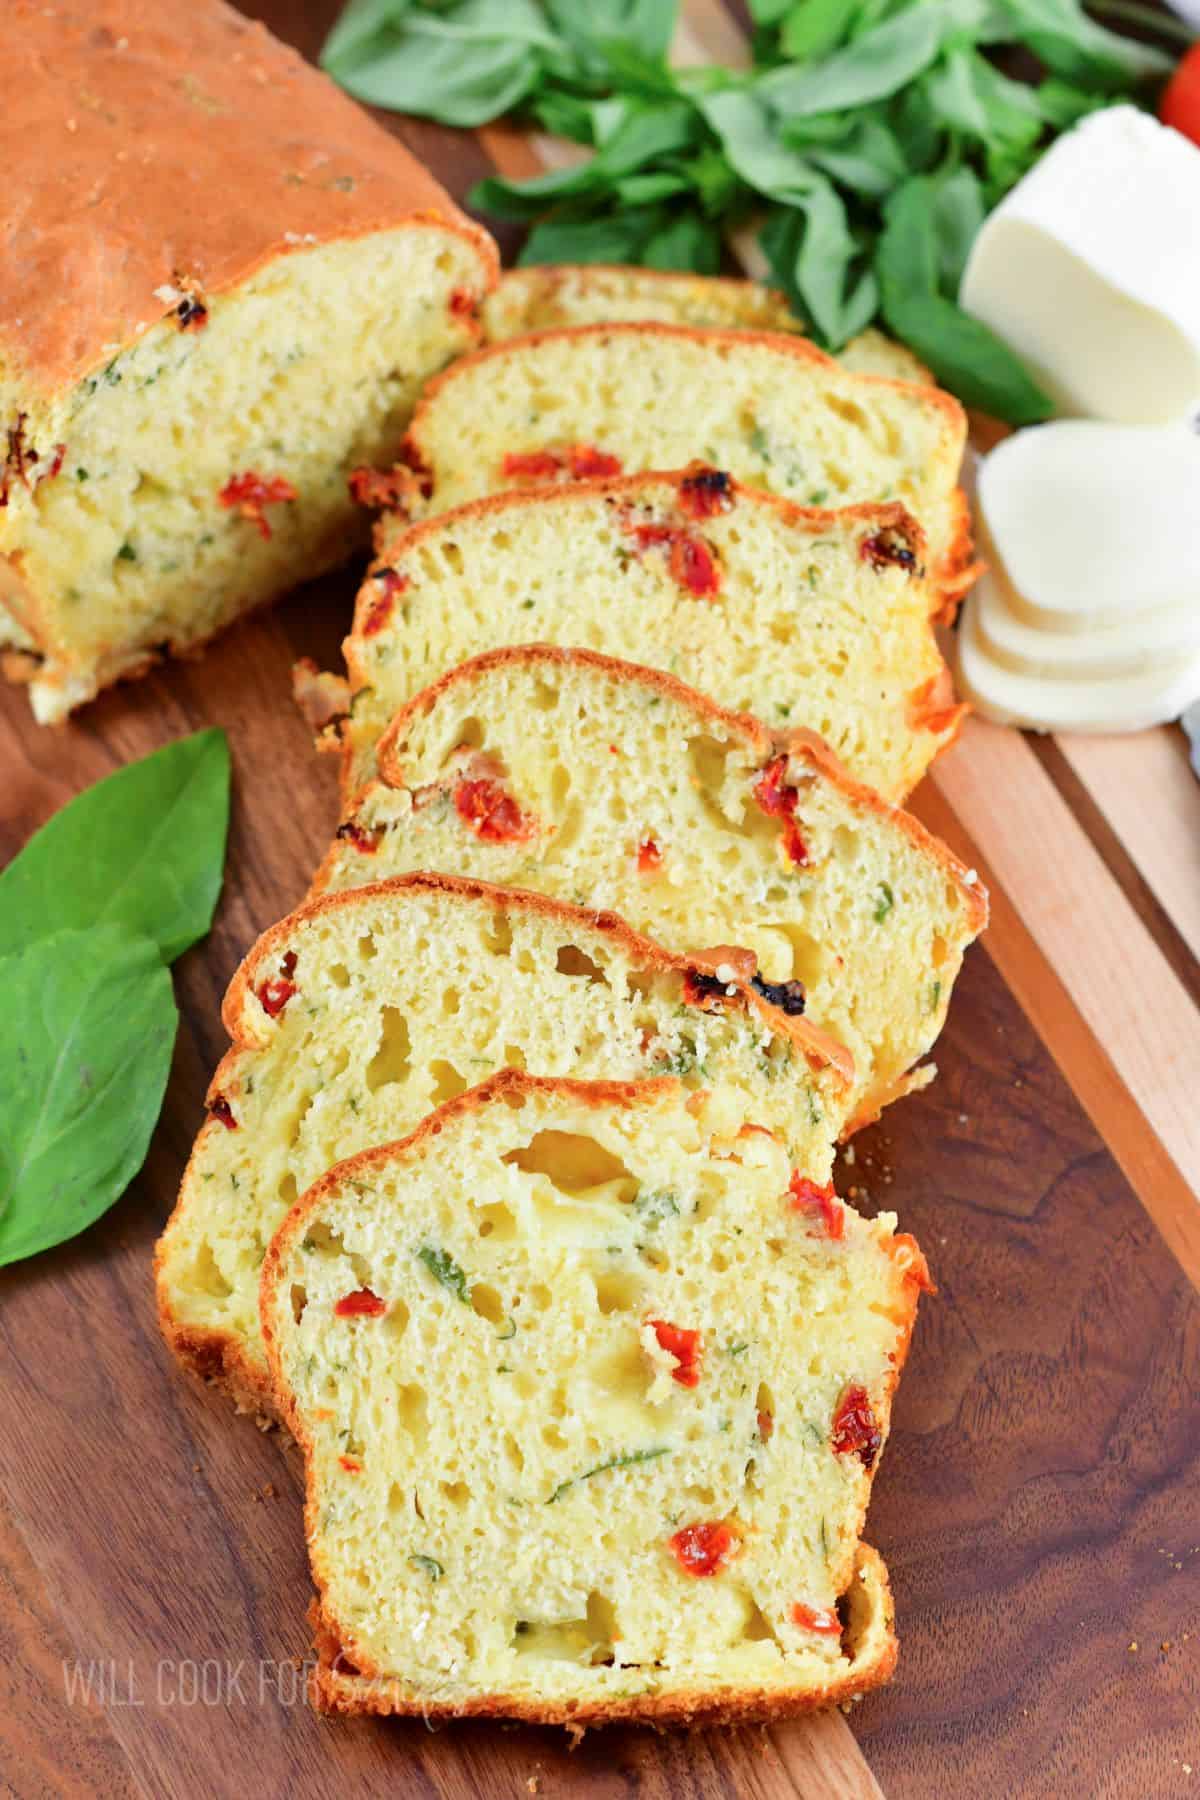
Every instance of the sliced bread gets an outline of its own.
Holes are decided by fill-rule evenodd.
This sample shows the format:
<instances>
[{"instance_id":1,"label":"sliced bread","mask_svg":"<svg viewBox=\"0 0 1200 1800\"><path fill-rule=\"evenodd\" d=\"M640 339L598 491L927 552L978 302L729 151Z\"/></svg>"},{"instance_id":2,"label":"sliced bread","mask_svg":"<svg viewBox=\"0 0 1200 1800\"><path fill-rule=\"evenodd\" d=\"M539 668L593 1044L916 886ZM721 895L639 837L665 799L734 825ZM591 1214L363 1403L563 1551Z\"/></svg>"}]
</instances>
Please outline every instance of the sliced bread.
<instances>
[{"instance_id":1,"label":"sliced bread","mask_svg":"<svg viewBox=\"0 0 1200 1800\"><path fill-rule=\"evenodd\" d=\"M776 334L629 323L575 327L512 340L466 355L426 387L406 439L405 460L420 479L422 497L410 506L438 513L493 492L576 477L681 467L700 457L743 481L811 507L901 501L926 531L933 582L948 603L957 598L971 579L969 511L957 484L967 428L960 403L941 390L848 372L805 340Z\"/></svg>"},{"instance_id":2,"label":"sliced bread","mask_svg":"<svg viewBox=\"0 0 1200 1800\"><path fill-rule=\"evenodd\" d=\"M532 641L585 646L674 672L729 707L754 711L772 725L803 724L819 731L858 778L901 800L958 730L962 719L931 625L922 535L900 505L813 512L733 483L701 466L686 474L653 474L489 499L390 536L359 595L352 635L345 641L351 708L342 728L347 799L374 771L374 746L395 710L471 652Z\"/></svg>"},{"instance_id":3,"label":"sliced bread","mask_svg":"<svg viewBox=\"0 0 1200 1800\"><path fill-rule=\"evenodd\" d=\"M306 1457L307 1524L320 1652L312 1693L321 1708L442 1718L484 1713L566 1725L773 1718L852 1698L890 1675L896 1656L885 1570L859 1537L926 1271L919 1249L887 1213L868 1222L830 1197L823 1208L778 1143L722 1091L689 1096L673 1081L627 1085L538 1080L510 1070L439 1110L405 1141L362 1153L329 1172L295 1206L269 1248L261 1285L262 1323L279 1404Z\"/></svg>"},{"instance_id":4,"label":"sliced bread","mask_svg":"<svg viewBox=\"0 0 1200 1800\"><path fill-rule=\"evenodd\" d=\"M844 1116L850 1060L810 1027L743 986L725 988L717 1012L685 960L668 955L612 917L446 877L417 876L306 906L265 934L237 972L226 998L223 1017L233 1043L209 1087L208 1111L156 1256L160 1319L176 1355L200 1373L220 1378L244 1407L270 1409L256 1298L261 1261L269 1239L298 1195L337 1159L410 1131L428 1111L504 1065L625 1080L675 1072L691 1086L719 1079L729 1092L747 1094L755 1118L780 1134L789 1155L820 1183L828 1178L834 1139Z\"/></svg>"},{"instance_id":5,"label":"sliced bread","mask_svg":"<svg viewBox=\"0 0 1200 1800\"><path fill-rule=\"evenodd\" d=\"M988 903L980 882L916 821L849 778L822 742L806 731L774 736L757 719L728 712L668 675L582 651L535 646L493 651L456 668L402 709L379 744L383 779L368 789L344 825L317 879L317 888L342 888L414 868L444 868L614 910L680 953L736 945L753 954L746 968L768 993L790 993L814 1022L846 1046L855 1060L855 1123L927 1078L913 1067L939 1033L965 949L985 924Z\"/></svg>"},{"instance_id":6,"label":"sliced bread","mask_svg":"<svg viewBox=\"0 0 1200 1800\"><path fill-rule=\"evenodd\" d=\"M491 343L530 333L586 324L654 321L709 328L803 333L804 327L781 292L753 280L667 271L631 265L531 265L507 271L484 303L481 315L485 339ZM909 349L870 327L849 341L835 357L842 366L856 372L931 384L932 376Z\"/></svg>"}]
</instances>

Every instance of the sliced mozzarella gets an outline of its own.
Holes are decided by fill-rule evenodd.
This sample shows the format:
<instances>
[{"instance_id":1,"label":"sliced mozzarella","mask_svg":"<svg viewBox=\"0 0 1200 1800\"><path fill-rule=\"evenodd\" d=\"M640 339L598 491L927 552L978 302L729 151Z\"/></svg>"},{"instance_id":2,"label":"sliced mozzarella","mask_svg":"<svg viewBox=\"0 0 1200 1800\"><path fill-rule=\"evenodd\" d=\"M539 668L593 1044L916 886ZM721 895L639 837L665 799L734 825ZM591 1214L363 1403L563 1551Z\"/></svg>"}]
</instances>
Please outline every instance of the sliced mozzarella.
<instances>
[{"instance_id":1,"label":"sliced mozzarella","mask_svg":"<svg viewBox=\"0 0 1200 1800\"><path fill-rule=\"evenodd\" d=\"M1178 133L1128 105L1095 112L1058 140L985 222L974 244L961 284L960 303L1014 348L1064 412L1123 422L1163 423L1186 416L1200 395L1200 150Z\"/></svg>"},{"instance_id":2,"label":"sliced mozzarella","mask_svg":"<svg viewBox=\"0 0 1200 1800\"><path fill-rule=\"evenodd\" d=\"M1018 674L1081 680L1136 675L1177 664L1200 652L1200 605L1143 619L1127 617L1085 633L1056 631L1028 624L1020 615L1002 578L988 571L974 589L978 637L981 648L999 664Z\"/></svg>"},{"instance_id":3,"label":"sliced mozzarella","mask_svg":"<svg viewBox=\"0 0 1200 1800\"><path fill-rule=\"evenodd\" d=\"M967 599L957 637L958 688L983 716L999 722L1038 730L1108 733L1132 732L1174 720L1200 693L1200 652L1149 673L1077 680L1060 677L1021 675L997 662L980 641L978 599L974 593Z\"/></svg>"},{"instance_id":4,"label":"sliced mozzarella","mask_svg":"<svg viewBox=\"0 0 1200 1800\"><path fill-rule=\"evenodd\" d=\"M977 493L983 554L1004 573L1013 611L1029 626L1081 634L1127 621L1170 634L1181 612L1200 613L1200 436L1187 426L1133 427L1082 421L1061 421L1019 432L1000 443L981 463Z\"/></svg>"}]
</instances>

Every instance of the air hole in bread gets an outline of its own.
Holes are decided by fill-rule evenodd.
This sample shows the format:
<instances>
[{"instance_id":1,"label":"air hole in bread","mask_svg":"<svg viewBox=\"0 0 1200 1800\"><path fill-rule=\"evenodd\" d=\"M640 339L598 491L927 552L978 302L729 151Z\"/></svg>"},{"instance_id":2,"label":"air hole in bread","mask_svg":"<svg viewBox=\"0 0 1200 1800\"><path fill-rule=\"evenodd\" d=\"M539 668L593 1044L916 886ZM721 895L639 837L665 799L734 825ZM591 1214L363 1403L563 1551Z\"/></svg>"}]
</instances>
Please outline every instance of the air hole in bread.
<instances>
[{"instance_id":1,"label":"air hole in bread","mask_svg":"<svg viewBox=\"0 0 1200 1800\"><path fill-rule=\"evenodd\" d=\"M357 947L360 958L365 961L372 960L377 954L377 947L373 935L368 933L359 937Z\"/></svg>"},{"instance_id":2,"label":"air hole in bread","mask_svg":"<svg viewBox=\"0 0 1200 1800\"><path fill-rule=\"evenodd\" d=\"M825 978L831 954L827 945L823 945L797 924L790 922L772 922L762 927L763 934L770 933L771 937L760 941L757 931L755 947L758 951L763 974L770 982L799 979L808 990L814 990Z\"/></svg>"},{"instance_id":3,"label":"air hole in bread","mask_svg":"<svg viewBox=\"0 0 1200 1800\"><path fill-rule=\"evenodd\" d=\"M640 1312L645 1304L647 1290L644 1280L635 1273L617 1270L599 1273L593 1277L597 1305L601 1314L608 1315L618 1312Z\"/></svg>"},{"instance_id":4,"label":"air hole in bread","mask_svg":"<svg viewBox=\"0 0 1200 1800\"><path fill-rule=\"evenodd\" d=\"M945 937L940 933L935 933L932 939L930 949L930 960L934 968L942 968L949 958L949 946Z\"/></svg>"},{"instance_id":5,"label":"air hole in bread","mask_svg":"<svg viewBox=\"0 0 1200 1800\"><path fill-rule=\"evenodd\" d=\"M778 1642L775 1632L752 1594L747 1590L742 1591L747 1610L746 1617L741 1633L742 1642Z\"/></svg>"},{"instance_id":6,"label":"air hole in bread","mask_svg":"<svg viewBox=\"0 0 1200 1800\"><path fill-rule=\"evenodd\" d=\"M533 710L545 712L553 711L559 705L560 691L558 687L545 680L538 680L533 685L527 703Z\"/></svg>"},{"instance_id":7,"label":"air hole in bread","mask_svg":"<svg viewBox=\"0 0 1200 1800\"><path fill-rule=\"evenodd\" d=\"M430 1108L435 1108L465 1092L470 1084L453 1065L443 1059L436 1059L429 1064L429 1071L432 1081L430 1100Z\"/></svg>"},{"instance_id":8,"label":"air hole in bread","mask_svg":"<svg viewBox=\"0 0 1200 1800\"><path fill-rule=\"evenodd\" d=\"M492 1203L477 1209L477 1232L480 1237L493 1237L497 1243L511 1241L516 1235L516 1220L510 1208L502 1203Z\"/></svg>"},{"instance_id":9,"label":"air hole in bread","mask_svg":"<svg viewBox=\"0 0 1200 1800\"><path fill-rule=\"evenodd\" d=\"M328 976L333 985L344 990L350 985L350 974L344 963L336 962L328 967Z\"/></svg>"},{"instance_id":10,"label":"air hole in bread","mask_svg":"<svg viewBox=\"0 0 1200 1800\"><path fill-rule=\"evenodd\" d=\"M463 1481L443 1482L438 1483L441 1494L451 1505L459 1509L465 1508L470 1502L473 1496L470 1486Z\"/></svg>"},{"instance_id":11,"label":"air hole in bread","mask_svg":"<svg viewBox=\"0 0 1200 1800\"><path fill-rule=\"evenodd\" d=\"M637 1179L619 1158L589 1135L551 1130L536 1133L528 1144L504 1155L502 1162L529 1174L541 1175L562 1193L575 1197L591 1196L598 1190L604 1190L602 1197L631 1201L640 1187Z\"/></svg>"},{"instance_id":12,"label":"air hole in bread","mask_svg":"<svg viewBox=\"0 0 1200 1800\"><path fill-rule=\"evenodd\" d=\"M477 717L468 717L459 727L457 735L458 741L457 748L477 750L482 747L485 735L483 725Z\"/></svg>"},{"instance_id":13,"label":"air hole in bread","mask_svg":"<svg viewBox=\"0 0 1200 1800\"><path fill-rule=\"evenodd\" d=\"M472 1307L475 1312L497 1326L503 1324L507 1316L507 1312L500 1295L494 1288L485 1283L476 1283L470 1290Z\"/></svg>"},{"instance_id":14,"label":"air hole in bread","mask_svg":"<svg viewBox=\"0 0 1200 1800\"><path fill-rule=\"evenodd\" d=\"M293 1317L297 1324L302 1320L308 1301L307 1289L302 1284L291 1284L290 1295Z\"/></svg>"},{"instance_id":15,"label":"air hole in bread","mask_svg":"<svg viewBox=\"0 0 1200 1800\"><path fill-rule=\"evenodd\" d=\"M505 1431L501 1439L501 1445L504 1456L513 1471L518 1474L525 1469L525 1457L518 1441L511 1431Z\"/></svg>"},{"instance_id":16,"label":"air hole in bread","mask_svg":"<svg viewBox=\"0 0 1200 1800\"><path fill-rule=\"evenodd\" d=\"M453 987L448 987L443 992L441 1005L443 1014L448 1017L454 1016L459 1012L461 1005L461 997L459 991Z\"/></svg>"},{"instance_id":17,"label":"air hole in bread","mask_svg":"<svg viewBox=\"0 0 1200 1800\"><path fill-rule=\"evenodd\" d=\"M568 944L559 948L556 959L556 969L560 973L576 977L583 977L590 981L608 985L607 977L598 964L577 946Z\"/></svg>"},{"instance_id":18,"label":"air hole in bread","mask_svg":"<svg viewBox=\"0 0 1200 1800\"><path fill-rule=\"evenodd\" d=\"M426 1392L418 1383L401 1384L396 1393L396 1410L398 1422L412 1440L415 1448L424 1448L428 1435L428 1409Z\"/></svg>"},{"instance_id":19,"label":"air hole in bread","mask_svg":"<svg viewBox=\"0 0 1200 1800\"><path fill-rule=\"evenodd\" d=\"M547 1447L556 1450L565 1450L568 1446L568 1440L558 1425L552 1422L548 1422L542 1426L541 1431L542 1440Z\"/></svg>"},{"instance_id":20,"label":"air hole in bread","mask_svg":"<svg viewBox=\"0 0 1200 1800\"><path fill-rule=\"evenodd\" d=\"M503 1052L503 1062L505 1066L523 1070L527 1069L527 1060L524 1052L518 1045L505 1044Z\"/></svg>"},{"instance_id":21,"label":"air hole in bread","mask_svg":"<svg viewBox=\"0 0 1200 1800\"><path fill-rule=\"evenodd\" d=\"M279 1197L284 1206L290 1209L298 1197L298 1189L295 1177L290 1171L284 1175L279 1184L278 1189Z\"/></svg>"},{"instance_id":22,"label":"air hole in bread","mask_svg":"<svg viewBox=\"0 0 1200 1800\"><path fill-rule=\"evenodd\" d=\"M373 1093L385 1086L406 1081L411 1071L411 1041L406 1017L396 1008L385 1004L380 1010L378 1050L364 1072L367 1089Z\"/></svg>"},{"instance_id":23,"label":"air hole in bread","mask_svg":"<svg viewBox=\"0 0 1200 1800\"><path fill-rule=\"evenodd\" d=\"M233 1292L231 1284L225 1280L216 1262L211 1245L205 1241L200 1247L192 1266L189 1285L195 1290L221 1300L227 1299Z\"/></svg>"},{"instance_id":24,"label":"air hole in bread","mask_svg":"<svg viewBox=\"0 0 1200 1800\"><path fill-rule=\"evenodd\" d=\"M382 1321L382 1329L391 1337L399 1337L403 1334L409 1322L410 1314L408 1306L400 1296L396 1295L391 1299L386 1313Z\"/></svg>"},{"instance_id":25,"label":"air hole in bread","mask_svg":"<svg viewBox=\"0 0 1200 1800\"><path fill-rule=\"evenodd\" d=\"M483 941L486 949L492 954L498 956L508 956L512 950L513 935L511 922L506 913L497 907L492 914L483 932Z\"/></svg>"},{"instance_id":26,"label":"air hole in bread","mask_svg":"<svg viewBox=\"0 0 1200 1800\"><path fill-rule=\"evenodd\" d=\"M773 1434L775 1418L775 1403L771 1387L765 1382L760 1382L757 1389L755 1404L756 1414L760 1438L767 1439Z\"/></svg>"}]
</instances>

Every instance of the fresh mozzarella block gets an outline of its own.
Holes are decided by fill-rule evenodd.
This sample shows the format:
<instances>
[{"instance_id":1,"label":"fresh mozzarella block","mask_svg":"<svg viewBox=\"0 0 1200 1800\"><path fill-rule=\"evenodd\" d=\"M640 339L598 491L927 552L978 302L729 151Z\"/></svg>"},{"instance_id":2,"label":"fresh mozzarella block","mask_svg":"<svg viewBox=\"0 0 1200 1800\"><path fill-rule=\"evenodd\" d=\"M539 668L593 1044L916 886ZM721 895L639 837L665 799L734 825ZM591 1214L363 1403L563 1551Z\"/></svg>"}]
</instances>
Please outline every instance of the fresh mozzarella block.
<instances>
[{"instance_id":1,"label":"fresh mozzarella block","mask_svg":"<svg viewBox=\"0 0 1200 1800\"><path fill-rule=\"evenodd\" d=\"M1139 631L1177 623L1180 611L1200 612L1200 437L1186 426L1132 427L1085 421L1061 421L1019 432L1000 443L979 466L977 500L988 561L1003 568L1017 614L1030 626L1080 634L1124 622L1135 623Z\"/></svg>"},{"instance_id":2,"label":"fresh mozzarella block","mask_svg":"<svg viewBox=\"0 0 1200 1800\"><path fill-rule=\"evenodd\" d=\"M1019 674L997 662L981 641L978 595L970 595L957 638L959 688L981 714L997 722L1039 730L1112 733L1137 731L1177 719L1185 708L1200 695L1200 652L1166 666L1143 674L1086 679Z\"/></svg>"},{"instance_id":3,"label":"fresh mozzarella block","mask_svg":"<svg viewBox=\"0 0 1200 1800\"><path fill-rule=\"evenodd\" d=\"M1023 619L1004 580L990 571L976 584L976 621L981 647L998 663L1018 674L1084 680L1137 675L1175 665L1200 651L1200 604L1143 619L1126 617L1083 633L1033 627Z\"/></svg>"},{"instance_id":4,"label":"fresh mozzarella block","mask_svg":"<svg viewBox=\"0 0 1200 1800\"><path fill-rule=\"evenodd\" d=\"M1057 142L989 217L976 239L961 282L960 303L1012 346L1065 412L1127 423L1162 423L1183 418L1200 394L1200 151L1182 135L1125 104L1093 114Z\"/></svg>"}]
</instances>

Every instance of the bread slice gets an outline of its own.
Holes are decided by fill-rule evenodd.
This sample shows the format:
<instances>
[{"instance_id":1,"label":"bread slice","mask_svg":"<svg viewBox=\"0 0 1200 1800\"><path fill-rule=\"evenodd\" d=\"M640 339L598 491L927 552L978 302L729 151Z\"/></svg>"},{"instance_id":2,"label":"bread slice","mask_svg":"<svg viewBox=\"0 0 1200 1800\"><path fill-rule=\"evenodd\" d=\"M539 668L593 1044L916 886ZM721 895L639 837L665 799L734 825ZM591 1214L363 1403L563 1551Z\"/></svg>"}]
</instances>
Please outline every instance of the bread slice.
<instances>
[{"instance_id":1,"label":"bread slice","mask_svg":"<svg viewBox=\"0 0 1200 1800\"><path fill-rule=\"evenodd\" d=\"M354 466L393 460L424 380L479 339L477 307L498 273L495 248L403 146L293 51L217 0L87 0L87 5L5 7L0 43L0 561L0 647L8 674L28 682L35 717L49 723L169 651L197 646L240 614L341 560L366 537L365 518L347 488Z\"/></svg>"},{"instance_id":2,"label":"bread slice","mask_svg":"<svg viewBox=\"0 0 1200 1800\"><path fill-rule=\"evenodd\" d=\"M783 292L752 280L667 271L631 265L531 265L507 271L484 303L482 317L485 340L495 343L519 335L586 324L654 321L707 328L803 333L805 324L792 312ZM931 373L905 346L870 328L850 340L835 357L844 369L933 385Z\"/></svg>"},{"instance_id":3,"label":"bread slice","mask_svg":"<svg viewBox=\"0 0 1200 1800\"><path fill-rule=\"evenodd\" d=\"M490 499L391 536L359 594L352 634L345 643L351 710L342 728L347 799L374 771L374 746L394 711L472 651L532 641L579 645L672 671L736 710L753 710L775 727L800 722L820 731L854 773L892 799L901 800L959 730L962 716L932 630L922 534L899 505L810 512L700 469L687 474L652 474Z\"/></svg>"},{"instance_id":4,"label":"bread slice","mask_svg":"<svg viewBox=\"0 0 1200 1800\"><path fill-rule=\"evenodd\" d=\"M849 1049L855 1061L854 1122L860 1122L928 1076L912 1069L940 1031L965 948L987 921L987 898L979 881L915 820L849 778L822 742L806 730L774 736L755 718L728 712L668 675L582 651L535 646L492 651L453 670L402 709L380 743L382 776L344 824L317 878L317 888L341 888L416 868L445 868L612 909L678 952L737 945L753 953L765 994L779 984L802 982L809 1018Z\"/></svg>"},{"instance_id":5,"label":"bread slice","mask_svg":"<svg viewBox=\"0 0 1200 1800\"><path fill-rule=\"evenodd\" d=\"M613 917L449 877L419 875L305 906L264 935L233 978L222 1014L233 1045L210 1084L207 1115L183 1179L179 1200L157 1249L160 1320L175 1354L199 1373L220 1378L243 1407L270 1410L256 1300L260 1264L269 1239L298 1195L337 1159L405 1133L437 1105L505 1065L624 1080L676 1072L690 1088L714 1080L747 1097L756 1118L779 1133L791 1156L820 1182L827 1179L848 1090L850 1059L800 1018L793 1018L743 985L723 985L717 1011L685 960L668 955Z\"/></svg>"},{"instance_id":6,"label":"bread slice","mask_svg":"<svg viewBox=\"0 0 1200 1800\"><path fill-rule=\"evenodd\" d=\"M917 1246L886 1213L868 1222L827 1195L824 1211L779 1144L720 1092L687 1096L675 1081L630 1085L540 1080L509 1070L432 1115L406 1141L363 1153L327 1173L291 1212L268 1251L261 1287L262 1323L280 1406L306 1457L308 1542L319 1602L315 1702L326 1709L458 1717L475 1712L577 1726L640 1719L661 1723L777 1717L853 1697L889 1676L896 1656L884 1570L858 1539L927 1270Z\"/></svg>"},{"instance_id":7,"label":"bread slice","mask_svg":"<svg viewBox=\"0 0 1200 1800\"><path fill-rule=\"evenodd\" d=\"M461 359L426 387L406 439L405 459L421 478L424 510L441 512L486 494L579 475L679 468L700 457L745 482L811 507L900 501L926 530L933 582L948 603L958 598L971 580L969 511L957 483L967 431L960 403L940 390L850 373L803 339L773 334L627 322L543 332L493 345Z\"/></svg>"}]
</instances>

